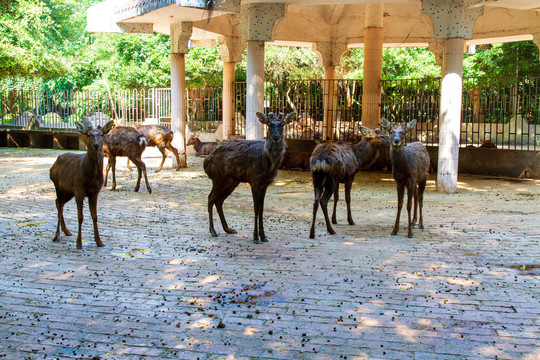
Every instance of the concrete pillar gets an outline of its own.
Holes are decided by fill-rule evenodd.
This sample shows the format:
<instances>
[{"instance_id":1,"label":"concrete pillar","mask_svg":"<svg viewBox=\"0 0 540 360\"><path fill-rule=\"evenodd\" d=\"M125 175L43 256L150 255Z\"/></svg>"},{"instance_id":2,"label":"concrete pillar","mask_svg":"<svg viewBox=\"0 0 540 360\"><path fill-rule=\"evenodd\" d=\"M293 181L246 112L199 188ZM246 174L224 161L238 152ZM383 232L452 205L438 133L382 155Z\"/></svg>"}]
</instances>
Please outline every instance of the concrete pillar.
<instances>
[{"instance_id":1,"label":"concrete pillar","mask_svg":"<svg viewBox=\"0 0 540 360\"><path fill-rule=\"evenodd\" d=\"M364 55L362 117L362 125L373 129L379 126L381 109L381 90L382 70L383 30L383 14L384 4L366 4L366 13L364 35Z\"/></svg>"},{"instance_id":2,"label":"concrete pillar","mask_svg":"<svg viewBox=\"0 0 540 360\"><path fill-rule=\"evenodd\" d=\"M440 124L438 170L438 177L437 186L438 190L447 193L455 193L457 186L458 165L461 122L462 85L464 38L454 38L445 40L445 48L443 56L442 81L439 120Z\"/></svg>"},{"instance_id":3,"label":"concrete pillar","mask_svg":"<svg viewBox=\"0 0 540 360\"><path fill-rule=\"evenodd\" d=\"M221 59L223 62L223 87L222 100L223 104L222 109L223 131L223 139L229 139L234 133L235 124L234 121L235 117L234 110L234 98L235 64L241 61L242 55L245 45L239 37L225 36L221 36L219 40L221 55Z\"/></svg>"},{"instance_id":4,"label":"concrete pillar","mask_svg":"<svg viewBox=\"0 0 540 360\"><path fill-rule=\"evenodd\" d=\"M447 193L454 193L457 188L458 162L461 122L462 90L462 77L464 44L464 39L472 39L474 23L483 12L483 8L471 8L468 0L422 0L422 12L430 17L433 24L435 41L430 44L430 48L439 59L442 50L442 74L441 95L439 119L439 145L437 187L439 191Z\"/></svg>"},{"instance_id":5,"label":"concrete pillar","mask_svg":"<svg viewBox=\"0 0 540 360\"><path fill-rule=\"evenodd\" d=\"M540 50L540 33L534 33L533 36L533 41L537 46ZM539 60L540 58L540 51L539 53Z\"/></svg>"},{"instance_id":6,"label":"concrete pillar","mask_svg":"<svg viewBox=\"0 0 540 360\"><path fill-rule=\"evenodd\" d=\"M264 42L272 40L274 28L277 21L283 17L285 13L285 4L259 3L250 3L252 4L242 5L239 19L242 26L242 41L247 42L246 106L246 139L264 139L264 133L263 125L257 120L256 111L264 112Z\"/></svg>"},{"instance_id":7,"label":"concrete pillar","mask_svg":"<svg viewBox=\"0 0 540 360\"><path fill-rule=\"evenodd\" d=\"M184 22L179 24L172 24L170 28L171 32L171 129L174 133L173 145L178 149L180 160L180 167L187 167L186 142L185 138L187 118L186 109L185 65L185 55L188 51L188 42L192 32L192 23ZM173 157L173 167L176 168L177 166L175 157Z\"/></svg>"},{"instance_id":8,"label":"concrete pillar","mask_svg":"<svg viewBox=\"0 0 540 360\"><path fill-rule=\"evenodd\" d=\"M235 123L234 121L235 117L234 110L234 92L235 70L235 62L223 62L223 79L222 102L222 112L223 134L223 139L230 139L234 132Z\"/></svg>"},{"instance_id":9,"label":"concrete pillar","mask_svg":"<svg viewBox=\"0 0 540 360\"><path fill-rule=\"evenodd\" d=\"M332 140L335 138L335 134L333 130L334 116L334 107L335 99L334 95L335 65L328 65L324 67L324 101L323 105L324 107L323 130L323 140Z\"/></svg>"},{"instance_id":10,"label":"concrete pillar","mask_svg":"<svg viewBox=\"0 0 540 360\"><path fill-rule=\"evenodd\" d=\"M247 63L246 86L247 90L246 105L246 139L260 139L264 138L263 125L258 120L255 112L264 112L264 42L260 41L247 41Z\"/></svg>"},{"instance_id":11,"label":"concrete pillar","mask_svg":"<svg viewBox=\"0 0 540 360\"><path fill-rule=\"evenodd\" d=\"M333 140L335 137L335 133L333 130L336 117L334 112L335 106L337 100L335 96L335 84L334 80L336 79L335 68L341 63L341 58L348 50L346 43L334 42L329 42L327 43L314 43L312 47L318 57L319 65L323 66L324 70L324 79L323 83L324 95L323 103L324 107L323 130L322 138L325 140Z\"/></svg>"}]
</instances>

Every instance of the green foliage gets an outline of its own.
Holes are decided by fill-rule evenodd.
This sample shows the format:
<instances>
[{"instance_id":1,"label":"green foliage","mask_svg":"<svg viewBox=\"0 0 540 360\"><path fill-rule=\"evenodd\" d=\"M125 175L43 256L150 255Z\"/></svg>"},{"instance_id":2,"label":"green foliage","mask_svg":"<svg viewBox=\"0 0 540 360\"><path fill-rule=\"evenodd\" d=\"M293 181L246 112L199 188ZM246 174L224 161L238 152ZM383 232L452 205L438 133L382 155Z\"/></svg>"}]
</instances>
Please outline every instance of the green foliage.
<instances>
[{"instance_id":1,"label":"green foliage","mask_svg":"<svg viewBox=\"0 0 540 360\"><path fill-rule=\"evenodd\" d=\"M222 76L223 68L221 60L221 54L218 46L211 48L198 48L190 49L185 58L186 66L186 85L190 88L202 88L216 86L221 86L222 82Z\"/></svg>"},{"instance_id":2,"label":"green foliage","mask_svg":"<svg viewBox=\"0 0 540 360\"><path fill-rule=\"evenodd\" d=\"M507 43L488 45L479 45L475 54L465 55L464 64L464 77L470 77L493 76L540 76L540 71L539 48L531 41L523 41L519 42Z\"/></svg>"}]
</instances>

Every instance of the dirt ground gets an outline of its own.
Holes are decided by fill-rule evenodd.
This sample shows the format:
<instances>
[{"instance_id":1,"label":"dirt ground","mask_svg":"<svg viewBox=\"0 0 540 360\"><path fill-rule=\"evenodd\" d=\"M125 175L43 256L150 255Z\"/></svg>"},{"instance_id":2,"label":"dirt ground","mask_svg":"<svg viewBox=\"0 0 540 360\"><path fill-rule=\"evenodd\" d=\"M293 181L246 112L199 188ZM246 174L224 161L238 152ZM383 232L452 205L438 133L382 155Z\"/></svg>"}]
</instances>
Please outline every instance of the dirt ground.
<instances>
[{"instance_id":1,"label":"dirt ground","mask_svg":"<svg viewBox=\"0 0 540 360\"><path fill-rule=\"evenodd\" d=\"M253 207L249 186L241 184L225 203L225 216L237 235L225 235L215 213L217 239L209 236L206 201L211 185L202 168L202 159L190 155L187 169L173 171L170 155L162 172L154 173L161 159L158 150L148 148L144 156L153 193L149 195L144 185L135 193L136 173L127 171L124 158L118 159L117 190L103 189L99 198L99 229L105 248L97 248L93 240L91 221L87 206L84 211L83 250L75 249L77 222L75 201L66 204L66 224L74 235L52 243L56 222L55 191L48 170L62 150L0 148L0 296L0 357L12 359L33 358L150 359L172 358L201 359L281 358L292 359L436 359L491 358L540 359L540 181L484 178L464 175L459 177L458 193L449 195L435 191L436 174L431 174L424 199L424 230L416 229L412 240L406 237L406 210L402 215L400 233L391 237L397 202L395 186L389 172L359 172L352 190L352 211L356 225L347 225L343 191L338 207L336 235L327 235L320 210L314 239L308 238L312 215L313 191L309 172L281 171L265 198L265 230L270 243L253 245Z\"/></svg>"}]
</instances>

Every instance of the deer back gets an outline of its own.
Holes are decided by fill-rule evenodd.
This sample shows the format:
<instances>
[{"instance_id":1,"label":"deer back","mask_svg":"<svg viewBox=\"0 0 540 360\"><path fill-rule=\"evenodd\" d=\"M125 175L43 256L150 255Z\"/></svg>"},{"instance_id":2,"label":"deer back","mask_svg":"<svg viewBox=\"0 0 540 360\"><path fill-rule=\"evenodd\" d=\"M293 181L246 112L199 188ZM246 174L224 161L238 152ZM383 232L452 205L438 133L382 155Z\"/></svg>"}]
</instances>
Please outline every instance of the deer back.
<instances>
[{"instance_id":1,"label":"deer back","mask_svg":"<svg viewBox=\"0 0 540 360\"><path fill-rule=\"evenodd\" d=\"M134 128L140 133L146 137L147 141L147 146L158 146L163 145L170 141L172 141L174 134L171 130L162 126L158 125L135 125Z\"/></svg>"},{"instance_id":2,"label":"deer back","mask_svg":"<svg viewBox=\"0 0 540 360\"><path fill-rule=\"evenodd\" d=\"M103 147L104 151L107 156L126 156L129 154L135 154L140 155L145 149L147 142L146 138L141 133L131 126L115 126L104 138L104 143Z\"/></svg>"},{"instance_id":3,"label":"deer back","mask_svg":"<svg viewBox=\"0 0 540 360\"><path fill-rule=\"evenodd\" d=\"M319 144L312 153L310 161L312 172L320 169L324 172L331 173L332 176L340 180L348 176L355 174L358 170L359 164L356 156L351 144L340 142L335 143L325 144Z\"/></svg>"}]
</instances>

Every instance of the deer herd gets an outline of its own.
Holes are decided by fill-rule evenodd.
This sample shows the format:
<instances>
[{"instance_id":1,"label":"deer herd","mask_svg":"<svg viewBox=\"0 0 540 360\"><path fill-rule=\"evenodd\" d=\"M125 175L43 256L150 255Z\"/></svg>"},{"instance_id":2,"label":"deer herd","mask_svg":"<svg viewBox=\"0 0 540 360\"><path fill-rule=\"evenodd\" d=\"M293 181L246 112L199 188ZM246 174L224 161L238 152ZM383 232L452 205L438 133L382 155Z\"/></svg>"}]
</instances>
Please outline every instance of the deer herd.
<instances>
[{"instance_id":1,"label":"deer herd","mask_svg":"<svg viewBox=\"0 0 540 360\"><path fill-rule=\"evenodd\" d=\"M418 222L418 228L423 229L423 196L430 165L430 158L424 145L416 141L405 146L405 135L413 130L416 120L405 123L397 123L381 118L381 130L374 130L361 126L362 140L355 144L343 142L321 143L314 148L309 161L314 190L313 214L309 237L314 239L317 210L321 206L328 234L336 234L331 224L336 224L336 209L339 198L339 184L344 183L348 224L354 224L351 212L351 188L357 172L368 168L389 149L392 168L392 175L396 183L398 199L397 213L392 235L397 235L405 187L407 191L408 237L413 237L412 227ZM96 245L103 246L99 234L97 222L97 200L102 187L107 185L108 171L112 168L112 190L116 189L116 156L126 156L138 169L138 178L135 191L139 190L143 174L147 190L151 193L145 165L140 157L147 146L156 146L162 154L162 161L156 172L161 171L169 149L180 165L178 150L172 146L173 132L165 127L154 125L120 126L112 120L103 125L95 127L90 121L76 122L77 130L85 140L86 154L66 153L58 156L50 171L50 178L55 185L58 217L57 228L53 241L59 241L60 230L66 235L71 235L65 224L63 213L64 205L74 196L78 213L78 232L76 244L78 249L82 248L81 232L84 198L88 198ZM258 120L266 126L266 140L247 140L235 139L205 143L193 135L186 144L193 145L198 155L206 156L203 164L204 170L212 182L212 188L208 197L209 232L213 237L218 236L213 223L213 209L215 205L224 231L229 234L237 233L227 223L223 210L223 203L241 182L248 183L251 189L254 206L253 242L268 242L264 230L263 221L264 201L267 189L275 178L286 151L284 127L296 120L296 114L266 114L257 112ZM334 198L332 217L329 218L327 206L332 194ZM109 158L104 178L103 173L104 157ZM412 218L411 209L414 205Z\"/></svg>"}]
</instances>

